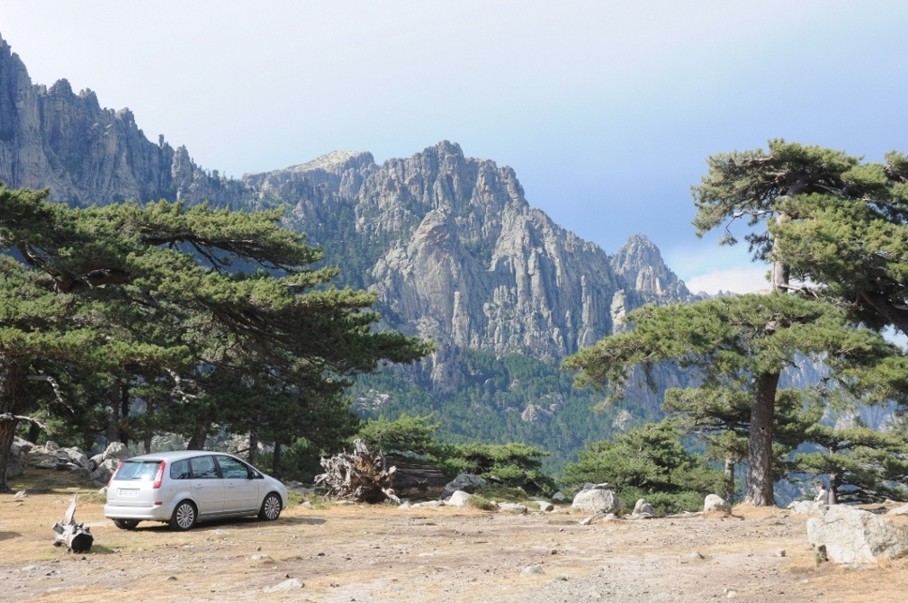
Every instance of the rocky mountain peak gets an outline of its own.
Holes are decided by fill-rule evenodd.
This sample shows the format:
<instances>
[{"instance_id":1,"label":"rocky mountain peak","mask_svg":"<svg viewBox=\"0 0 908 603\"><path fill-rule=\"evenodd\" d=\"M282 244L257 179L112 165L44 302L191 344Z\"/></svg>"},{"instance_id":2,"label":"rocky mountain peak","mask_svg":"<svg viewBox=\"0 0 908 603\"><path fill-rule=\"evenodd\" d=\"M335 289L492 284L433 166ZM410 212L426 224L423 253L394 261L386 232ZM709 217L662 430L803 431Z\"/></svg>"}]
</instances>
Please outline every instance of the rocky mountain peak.
<instances>
[{"instance_id":1,"label":"rocky mountain peak","mask_svg":"<svg viewBox=\"0 0 908 603\"><path fill-rule=\"evenodd\" d=\"M661 298L670 300L687 299L692 297L685 285L665 264L658 247L644 235L638 233L631 236L612 258L611 263L614 270L618 274L637 291L654 301Z\"/></svg>"},{"instance_id":2,"label":"rocky mountain peak","mask_svg":"<svg viewBox=\"0 0 908 603\"><path fill-rule=\"evenodd\" d=\"M628 311L648 301L667 301L690 296L682 282L666 267L656 246L640 234L633 237L614 257L554 223L545 213L530 206L513 169L465 155L459 143L443 140L407 158L391 158L378 165L370 152L336 151L287 169L244 176L241 182L199 169L185 147L147 141L130 109L104 110L90 89L76 95L64 78L49 88L32 84L22 63L0 39L0 180L14 187L51 188L52 198L73 205L124 200L181 199L191 203L205 200L222 207L254 209L262 205L286 207L285 225L306 234L309 241L324 248L327 261L339 266L347 283L376 292L379 309L392 327L428 337L449 348L434 355L432 373L446 380L457 371L443 364L459 346L497 353L526 352L541 359L558 360L612 332Z\"/></svg>"},{"instance_id":3,"label":"rocky mountain peak","mask_svg":"<svg viewBox=\"0 0 908 603\"><path fill-rule=\"evenodd\" d=\"M346 151L333 151L319 157L312 161L289 168L288 170L295 173L302 173L320 170L336 174L349 169L359 169L374 166L375 162L372 154L368 152Z\"/></svg>"}]
</instances>

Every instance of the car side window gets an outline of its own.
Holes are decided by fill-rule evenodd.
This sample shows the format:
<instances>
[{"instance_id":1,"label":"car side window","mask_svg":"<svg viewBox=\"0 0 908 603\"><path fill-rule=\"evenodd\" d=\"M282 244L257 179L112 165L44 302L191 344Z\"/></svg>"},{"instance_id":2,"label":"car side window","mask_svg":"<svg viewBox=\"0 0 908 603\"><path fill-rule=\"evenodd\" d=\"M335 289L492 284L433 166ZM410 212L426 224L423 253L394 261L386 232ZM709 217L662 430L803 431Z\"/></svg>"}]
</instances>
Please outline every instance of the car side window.
<instances>
[{"instance_id":1,"label":"car side window","mask_svg":"<svg viewBox=\"0 0 908 603\"><path fill-rule=\"evenodd\" d=\"M190 479L190 466L188 460L181 460L173 463L170 468L170 475L171 479Z\"/></svg>"},{"instance_id":2,"label":"car side window","mask_svg":"<svg viewBox=\"0 0 908 603\"><path fill-rule=\"evenodd\" d=\"M217 460L221 470L222 474L225 479L249 479L249 470L246 465L235 459L225 456L218 456Z\"/></svg>"},{"instance_id":3,"label":"car side window","mask_svg":"<svg viewBox=\"0 0 908 603\"><path fill-rule=\"evenodd\" d=\"M190 459L191 472L194 479L215 479L219 478L213 456L202 456L200 457L195 457Z\"/></svg>"}]
</instances>

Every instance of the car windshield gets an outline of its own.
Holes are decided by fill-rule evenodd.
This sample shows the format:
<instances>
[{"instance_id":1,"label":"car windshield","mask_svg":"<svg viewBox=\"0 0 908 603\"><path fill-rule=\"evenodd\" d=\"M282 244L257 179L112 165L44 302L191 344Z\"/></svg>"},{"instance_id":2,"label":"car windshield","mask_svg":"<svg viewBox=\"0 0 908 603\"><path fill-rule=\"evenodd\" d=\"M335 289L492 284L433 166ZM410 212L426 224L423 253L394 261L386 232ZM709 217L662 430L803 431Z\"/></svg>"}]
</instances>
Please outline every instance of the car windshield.
<instances>
[{"instance_id":1,"label":"car windshield","mask_svg":"<svg viewBox=\"0 0 908 603\"><path fill-rule=\"evenodd\" d=\"M127 461L121 466L116 475L117 480L150 480L154 479L158 466L161 464L160 461L153 461Z\"/></svg>"}]
</instances>

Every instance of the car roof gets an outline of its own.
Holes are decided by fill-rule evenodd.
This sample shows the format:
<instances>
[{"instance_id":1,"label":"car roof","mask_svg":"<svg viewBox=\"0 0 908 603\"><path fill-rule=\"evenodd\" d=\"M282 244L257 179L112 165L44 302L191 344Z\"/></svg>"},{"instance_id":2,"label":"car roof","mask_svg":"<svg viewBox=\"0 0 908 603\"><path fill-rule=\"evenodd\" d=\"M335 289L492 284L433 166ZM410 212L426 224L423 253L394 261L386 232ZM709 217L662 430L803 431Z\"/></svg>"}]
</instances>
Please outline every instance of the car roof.
<instances>
[{"instance_id":1,"label":"car roof","mask_svg":"<svg viewBox=\"0 0 908 603\"><path fill-rule=\"evenodd\" d=\"M153 453L130 457L125 460L138 462L147 461L166 461L171 462L201 456L215 455L228 456L233 456L228 454L218 452L201 450L180 450L176 451L169 451Z\"/></svg>"}]
</instances>

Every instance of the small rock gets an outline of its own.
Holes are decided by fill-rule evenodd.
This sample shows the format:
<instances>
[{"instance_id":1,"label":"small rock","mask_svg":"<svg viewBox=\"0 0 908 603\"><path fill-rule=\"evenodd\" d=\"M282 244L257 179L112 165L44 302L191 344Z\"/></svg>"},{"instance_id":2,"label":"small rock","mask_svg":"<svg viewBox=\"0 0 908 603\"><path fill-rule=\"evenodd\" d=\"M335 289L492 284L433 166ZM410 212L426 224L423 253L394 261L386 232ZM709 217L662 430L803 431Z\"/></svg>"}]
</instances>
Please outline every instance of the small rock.
<instances>
[{"instance_id":1,"label":"small rock","mask_svg":"<svg viewBox=\"0 0 908 603\"><path fill-rule=\"evenodd\" d=\"M544 568L540 565L533 565L525 567L522 571L521 569L521 574L541 574L545 573Z\"/></svg>"},{"instance_id":2,"label":"small rock","mask_svg":"<svg viewBox=\"0 0 908 603\"><path fill-rule=\"evenodd\" d=\"M304 583L296 579L289 579L278 584L264 589L266 593L284 592L301 589L304 587Z\"/></svg>"},{"instance_id":3,"label":"small rock","mask_svg":"<svg viewBox=\"0 0 908 603\"><path fill-rule=\"evenodd\" d=\"M525 505L517 503L498 503L498 509L503 512L518 514L525 514L528 512L528 508Z\"/></svg>"},{"instance_id":4,"label":"small rock","mask_svg":"<svg viewBox=\"0 0 908 603\"><path fill-rule=\"evenodd\" d=\"M468 505L472 495L462 490L456 490L445 501L445 505L461 507Z\"/></svg>"}]
</instances>

